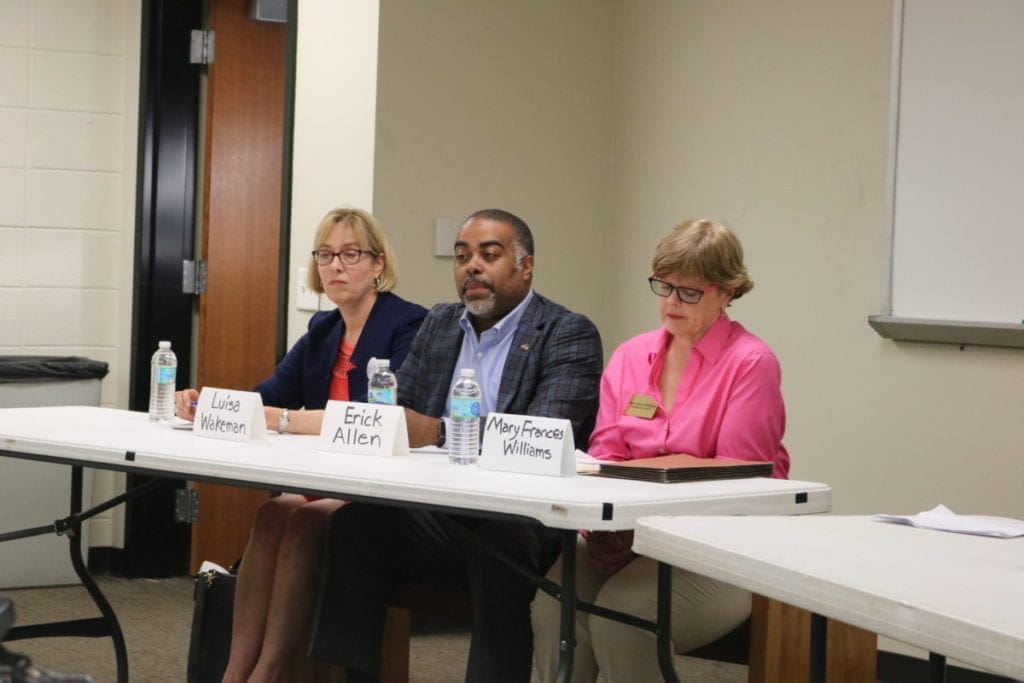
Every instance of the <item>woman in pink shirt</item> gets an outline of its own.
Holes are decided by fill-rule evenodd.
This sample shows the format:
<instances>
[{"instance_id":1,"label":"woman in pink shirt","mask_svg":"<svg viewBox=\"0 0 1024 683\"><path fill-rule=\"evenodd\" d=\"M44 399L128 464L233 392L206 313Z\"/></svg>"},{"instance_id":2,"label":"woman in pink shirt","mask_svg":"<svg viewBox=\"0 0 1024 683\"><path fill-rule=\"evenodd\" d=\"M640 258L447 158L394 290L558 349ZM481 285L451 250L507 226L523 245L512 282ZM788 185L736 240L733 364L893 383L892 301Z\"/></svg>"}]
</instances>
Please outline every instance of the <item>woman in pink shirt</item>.
<instances>
[{"instance_id":1,"label":"woman in pink shirt","mask_svg":"<svg viewBox=\"0 0 1024 683\"><path fill-rule=\"evenodd\" d=\"M724 309L754 287L743 263L742 247L734 234L722 225L708 220L690 220L679 225L659 243L652 262L651 291L656 295L662 327L630 339L616 349L603 373L597 422L589 443L588 453L602 460L631 460L675 453L773 462L773 477L786 478L790 461L782 441L785 425L779 362L767 345L728 317ZM577 590L582 600L654 621L656 617L656 561L631 553L632 531L583 533L577 548ZM661 680L654 633L579 612L573 681L594 681L599 670L608 682ZM750 593L729 585L679 569L673 569L673 642L676 652L686 652L710 643L740 625L750 613ZM559 605L545 593L539 593L532 607L537 667L544 681L555 680L558 656ZM548 575L555 581L561 574L560 560Z\"/></svg>"}]
</instances>

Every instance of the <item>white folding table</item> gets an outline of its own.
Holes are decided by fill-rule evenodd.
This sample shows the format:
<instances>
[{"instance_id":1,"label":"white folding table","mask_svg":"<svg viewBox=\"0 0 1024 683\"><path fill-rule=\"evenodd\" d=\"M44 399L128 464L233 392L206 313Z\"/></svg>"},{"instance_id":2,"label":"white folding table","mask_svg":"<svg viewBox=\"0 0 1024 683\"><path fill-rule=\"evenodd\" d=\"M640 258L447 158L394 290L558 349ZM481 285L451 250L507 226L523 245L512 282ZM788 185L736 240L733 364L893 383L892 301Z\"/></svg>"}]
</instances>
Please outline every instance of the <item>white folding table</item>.
<instances>
[{"instance_id":1,"label":"white folding table","mask_svg":"<svg viewBox=\"0 0 1024 683\"><path fill-rule=\"evenodd\" d=\"M0 409L0 455L60 463L73 467L72 517L55 524L70 529L80 509L81 468L87 467L279 490L525 521L563 531L563 549L574 550L577 529L606 530L633 529L639 516L661 514L759 514L786 515L828 512L832 493L826 484L762 478L662 484L590 476L552 477L519 474L450 465L443 453L419 453L390 457L363 456L317 451L317 437L270 434L265 441L240 443L202 438L185 431L150 423L144 413L89 407ZM538 577L538 585L561 600L563 652L571 655L576 611L574 552L564 552L563 583L553 587ZM75 535L71 534L72 558L81 579L100 606L115 643L120 681L127 679L127 661L116 618L85 569ZM562 656L561 675L569 680L572 656ZM105 509L123 501L124 496L98 507Z\"/></svg>"},{"instance_id":2,"label":"white folding table","mask_svg":"<svg viewBox=\"0 0 1024 683\"><path fill-rule=\"evenodd\" d=\"M1024 679L1024 538L1008 539L981 537L880 522L863 516L824 515L803 517L743 517L695 516L642 518L636 524L634 551L662 562L734 584L752 592L931 651L934 680L944 675L945 655L1013 679ZM811 658L820 665L825 664L822 651Z\"/></svg>"}]
</instances>

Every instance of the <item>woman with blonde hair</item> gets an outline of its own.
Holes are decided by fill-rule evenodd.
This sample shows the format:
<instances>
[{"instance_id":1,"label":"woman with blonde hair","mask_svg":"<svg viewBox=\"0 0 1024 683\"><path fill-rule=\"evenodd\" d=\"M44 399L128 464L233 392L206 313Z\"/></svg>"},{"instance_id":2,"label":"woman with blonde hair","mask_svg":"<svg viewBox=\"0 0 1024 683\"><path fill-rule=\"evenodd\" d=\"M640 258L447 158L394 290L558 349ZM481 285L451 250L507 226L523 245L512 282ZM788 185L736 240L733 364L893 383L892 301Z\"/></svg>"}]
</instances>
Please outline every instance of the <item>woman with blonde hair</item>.
<instances>
[{"instance_id":1,"label":"woman with blonde hair","mask_svg":"<svg viewBox=\"0 0 1024 683\"><path fill-rule=\"evenodd\" d=\"M278 365L272 375L255 388L263 398L267 427L280 433L319 434L327 400L365 401L367 397L367 361L372 357L389 359L393 370L401 366L427 309L404 300L391 292L397 282L397 263L384 231L372 215L359 209L342 208L329 211L318 226L310 258L308 287L329 299L335 307L312 315L307 330ZM257 511L239 574L233 619L231 653L223 681L268 681L288 679L291 658L307 649L315 589L318 584L327 520L344 502L286 494L269 499ZM198 392L189 388L176 394L176 413L192 420Z\"/></svg>"}]
</instances>

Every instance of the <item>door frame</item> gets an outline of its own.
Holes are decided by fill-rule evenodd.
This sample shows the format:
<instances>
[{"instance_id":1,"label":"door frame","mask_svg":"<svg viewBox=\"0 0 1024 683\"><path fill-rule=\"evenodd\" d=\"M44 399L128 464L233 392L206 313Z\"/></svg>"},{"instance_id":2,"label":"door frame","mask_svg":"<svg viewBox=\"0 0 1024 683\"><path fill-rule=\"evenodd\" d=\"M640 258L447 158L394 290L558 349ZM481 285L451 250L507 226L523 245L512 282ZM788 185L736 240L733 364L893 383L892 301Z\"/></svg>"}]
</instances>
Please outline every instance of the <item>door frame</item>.
<instances>
[{"instance_id":1,"label":"door frame","mask_svg":"<svg viewBox=\"0 0 1024 683\"><path fill-rule=\"evenodd\" d=\"M159 340L170 340L178 358L178 387L191 375L193 295L182 292L182 261L194 260L199 89L199 67L189 63L191 29L202 27L202 0L144 0L142 4L138 144L134 271L129 389L129 410L148 410L150 360ZM112 549L109 558L98 548L95 560L90 550L90 562L128 577L152 577L182 574L187 566L189 528L173 520L174 491L185 483L171 482L150 495L126 504L123 550ZM149 478L129 473L126 485L131 489Z\"/></svg>"}]
</instances>

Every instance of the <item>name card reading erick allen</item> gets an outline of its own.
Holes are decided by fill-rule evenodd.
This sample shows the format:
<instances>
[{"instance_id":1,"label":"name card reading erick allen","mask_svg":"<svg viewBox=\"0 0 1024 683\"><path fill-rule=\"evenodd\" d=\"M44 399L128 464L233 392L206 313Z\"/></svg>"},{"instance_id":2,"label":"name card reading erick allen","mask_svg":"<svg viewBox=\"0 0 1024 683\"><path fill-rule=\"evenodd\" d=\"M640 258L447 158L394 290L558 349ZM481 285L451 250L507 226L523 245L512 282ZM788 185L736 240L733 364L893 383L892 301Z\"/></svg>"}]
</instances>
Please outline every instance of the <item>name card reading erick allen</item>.
<instances>
[{"instance_id":1,"label":"name card reading erick allen","mask_svg":"<svg viewBox=\"0 0 1024 683\"><path fill-rule=\"evenodd\" d=\"M267 439L266 424L261 395L255 392L238 391L212 387L204 387L201 391L197 404L193 430L193 434L206 437L242 442Z\"/></svg>"},{"instance_id":2,"label":"name card reading erick allen","mask_svg":"<svg viewBox=\"0 0 1024 683\"><path fill-rule=\"evenodd\" d=\"M572 476L576 474L574 439L570 420L497 413L491 413L486 417L484 436L479 464L483 468L513 472L559 476Z\"/></svg>"},{"instance_id":3,"label":"name card reading erick allen","mask_svg":"<svg viewBox=\"0 0 1024 683\"><path fill-rule=\"evenodd\" d=\"M409 453L408 437L404 408L392 405L337 401L328 401L320 434L320 449L354 454L373 455L403 455Z\"/></svg>"}]
</instances>

